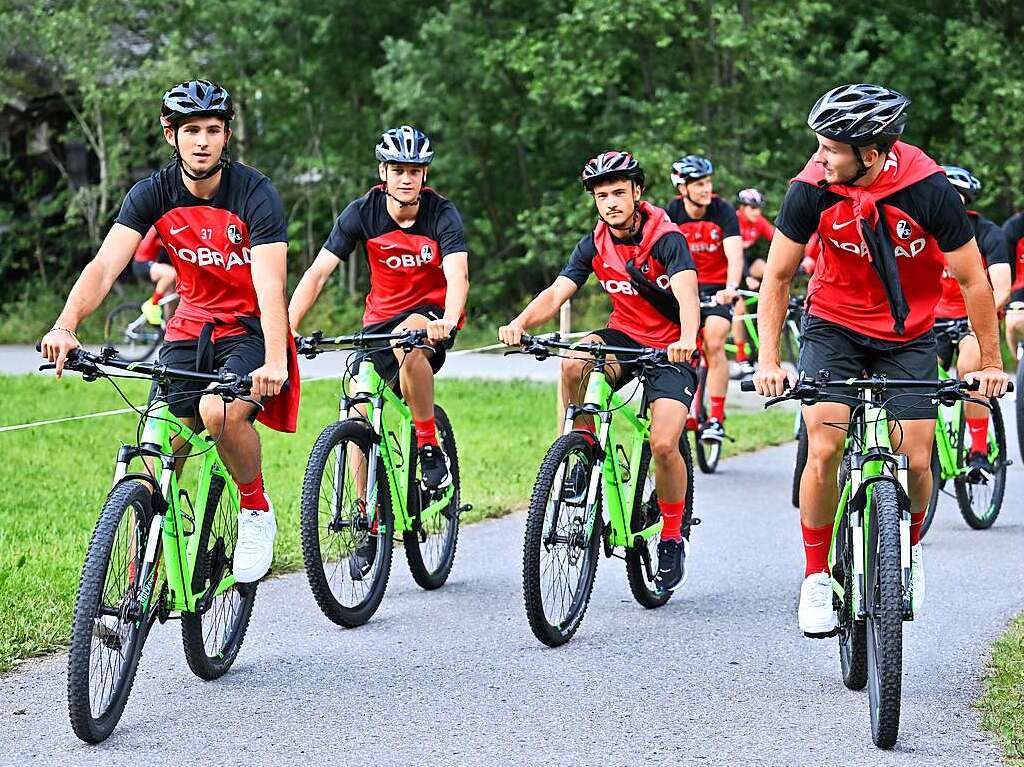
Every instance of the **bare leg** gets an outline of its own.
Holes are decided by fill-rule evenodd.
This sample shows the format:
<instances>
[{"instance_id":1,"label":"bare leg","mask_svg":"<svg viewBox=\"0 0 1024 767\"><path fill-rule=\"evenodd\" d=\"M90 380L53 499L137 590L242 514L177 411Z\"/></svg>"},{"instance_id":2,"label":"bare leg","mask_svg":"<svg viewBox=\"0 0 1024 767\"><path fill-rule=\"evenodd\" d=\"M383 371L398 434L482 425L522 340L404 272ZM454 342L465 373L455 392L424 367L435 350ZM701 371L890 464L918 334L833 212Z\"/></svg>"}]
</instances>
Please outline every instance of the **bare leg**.
<instances>
[{"instance_id":1,"label":"bare leg","mask_svg":"<svg viewBox=\"0 0 1024 767\"><path fill-rule=\"evenodd\" d=\"M679 449L679 444L689 410L680 402L662 397L651 404L651 427L650 442L652 455L655 465L655 482L659 500L669 503L678 503L685 500L687 489L687 479L685 463Z\"/></svg>"},{"instance_id":2,"label":"bare leg","mask_svg":"<svg viewBox=\"0 0 1024 767\"><path fill-rule=\"evenodd\" d=\"M706 319L704 327L704 350L708 363L708 379L707 388L710 396L725 397L728 389L729 374L728 363L725 352L725 343L730 327L730 323L727 319L717 316L711 316Z\"/></svg>"}]
</instances>

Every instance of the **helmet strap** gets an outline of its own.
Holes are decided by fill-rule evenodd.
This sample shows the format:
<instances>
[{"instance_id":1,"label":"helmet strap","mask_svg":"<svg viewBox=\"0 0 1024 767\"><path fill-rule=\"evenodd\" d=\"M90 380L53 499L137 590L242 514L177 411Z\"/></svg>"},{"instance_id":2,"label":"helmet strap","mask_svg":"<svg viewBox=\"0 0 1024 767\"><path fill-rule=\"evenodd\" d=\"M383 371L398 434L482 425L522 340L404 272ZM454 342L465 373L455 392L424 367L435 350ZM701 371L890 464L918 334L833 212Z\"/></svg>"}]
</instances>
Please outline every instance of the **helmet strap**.
<instances>
[{"instance_id":1,"label":"helmet strap","mask_svg":"<svg viewBox=\"0 0 1024 767\"><path fill-rule=\"evenodd\" d=\"M178 144L178 127L174 126L175 156L178 165L182 173L188 178L193 181L202 181L210 179L228 165L229 160L224 156L228 153L226 144L219 161L204 173L197 175L191 172L181 157Z\"/></svg>"},{"instance_id":2,"label":"helmet strap","mask_svg":"<svg viewBox=\"0 0 1024 767\"><path fill-rule=\"evenodd\" d=\"M842 182L845 185L851 185L866 175L868 171L868 169L863 160L859 147L855 145L850 145L858 165L858 170L849 180Z\"/></svg>"},{"instance_id":3,"label":"helmet strap","mask_svg":"<svg viewBox=\"0 0 1024 767\"><path fill-rule=\"evenodd\" d=\"M633 212L630 218L630 223L628 229L628 236L633 237L640 228L642 223L642 217L638 203L634 202ZM611 228L621 232L621 227L613 225L598 212L598 215L602 222Z\"/></svg>"}]
</instances>

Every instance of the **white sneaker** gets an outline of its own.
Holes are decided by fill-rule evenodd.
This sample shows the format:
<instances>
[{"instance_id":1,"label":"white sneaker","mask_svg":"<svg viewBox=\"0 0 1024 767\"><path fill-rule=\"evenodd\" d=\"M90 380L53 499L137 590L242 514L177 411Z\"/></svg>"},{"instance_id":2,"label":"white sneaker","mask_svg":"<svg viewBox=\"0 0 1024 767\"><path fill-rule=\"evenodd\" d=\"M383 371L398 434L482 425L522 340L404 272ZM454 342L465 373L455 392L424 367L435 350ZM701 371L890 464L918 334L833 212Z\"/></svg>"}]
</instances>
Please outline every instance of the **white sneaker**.
<instances>
[{"instance_id":1,"label":"white sneaker","mask_svg":"<svg viewBox=\"0 0 1024 767\"><path fill-rule=\"evenodd\" d=\"M919 615L923 606L925 591L925 577L923 568L922 553L922 546L920 543L911 547L911 564L910 585L911 603L912 611L915 617Z\"/></svg>"},{"instance_id":2,"label":"white sneaker","mask_svg":"<svg viewBox=\"0 0 1024 767\"><path fill-rule=\"evenodd\" d=\"M807 635L812 636L830 635L837 627L837 620L833 605L833 597L831 576L826 571L806 576L801 587L798 615L799 628Z\"/></svg>"},{"instance_id":3,"label":"white sneaker","mask_svg":"<svg viewBox=\"0 0 1024 767\"><path fill-rule=\"evenodd\" d=\"M267 497L269 511L241 509L238 522L238 537L233 556L232 571L239 583L248 583L257 581L265 575L270 568L273 556L273 546L277 530L276 522L272 505Z\"/></svg>"}]
</instances>

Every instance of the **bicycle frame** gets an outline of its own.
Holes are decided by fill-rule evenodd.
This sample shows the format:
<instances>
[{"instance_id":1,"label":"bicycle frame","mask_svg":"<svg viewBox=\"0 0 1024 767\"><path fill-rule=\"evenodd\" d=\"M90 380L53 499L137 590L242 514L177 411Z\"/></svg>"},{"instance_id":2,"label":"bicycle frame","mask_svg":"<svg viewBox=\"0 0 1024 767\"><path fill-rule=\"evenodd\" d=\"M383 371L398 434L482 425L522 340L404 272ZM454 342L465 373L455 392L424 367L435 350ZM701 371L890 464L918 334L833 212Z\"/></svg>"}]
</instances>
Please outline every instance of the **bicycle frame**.
<instances>
[{"instance_id":1,"label":"bicycle frame","mask_svg":"<svg viewBox=\"0 0 1024 767\"><path fill-rule=\"evenodd\" d=\"M410 408L381 377L371 359L361 360L351 396L343 392L340 405L339 420L346 420L356 405L363 404L367 406L366 418L375 436L368 457L366 488L366 502L371 524L376 520L379 484L377 457L381 458L392 501L394 531L399 534L416 529L416 518L409 507L408 493L412 462L402 453L411 445L413 434L413 420ZM419 524L432 520L448 506L454 493L454 485L449 485L440 497L418 512ZM398 416L397 433L385 423L384 412L385 405ZM339 451L335 473L336 478L343 472L343 454ZM337 504L339 500L336 495L332 502L332 513L338 514Z\"/></svg>"},{"instance_id":2,"label":"bicycle frame","mask_svg":"<svg viewBox=\"0 0 1024 767\"><path fill-rule=\"evenodd\" d=\"M569 434L574 428L574 420L577 415L590 414L601 421L597 436L603 454L602 473L592 475L585 508L592 508L596 499L598 481L603 481L606 521L609 525L608 547L630 547L639 543L638 538L645 542L661 531L661 520L637 533L631 532L637 483L643 479L638 473L644 444L649 440L650 422L643 412L637 413L613 390L600 364L590 373L584 404L567 408L562 434ZM628 464L628 476L624 477L618 458L620 450L626 456L626 449L618 439L617 430L612 423L612 411L619 412L633 430L633 435L629 445ZM586 534L589 540L597 515L591 514L587 522ZM555 481L561 483L561 475Z\"/></svg>"},{"instance_id":3,"label":"bicycle frame","mask_svg":"<svg viewBox=\"0 0 1024 767\"><path fill-rule=\"evenodd\" d=\"M940 404L938 408L938 417L936 421L936 444L940 460L941 472L941 480L947 480L952 479L966 472L966 467L961 467L960 452L960 442L962 429L963 409L963 402L959 400L949 407ZM950 376L942 365L938 365L938 380L950 380Z\"/></svg>"},{"instance_id":4,"label":"bicycle frame","mask_svg":"<svg viewBox=\"0 0 1024 767\"><path fill-rule=\"evenodd\" d=\"M213 475L223 477L233 511L239 509L238 489L209 439L199 436L171 413L166 402L154 402L145 424L141 445L123 445L118 453L113 486L125 481L142 480L154 487L154 504L141 571L138 580L143 586L138 599L141 613L148 614L158 577L151 577L153 570L160 567L162 555L168 593L165 607L168 611L203 612L210 600L234 586L236 582L234 574L219 579L216 589L192 590L192 577L199 555L200 535L196 534L203 527ZM189 501L191 516L182 508L180 497L189 495L180 487L171 442L173 435L202 453L195 502ZM151 458L155 473L128 471L133 460Z\"/></svg>"},{"instance_id":5,"label":"bicycle frame","mask_svg":"<svg viewBox=\"0 0 1024 767\"><path fill-rule=\"evenodd\" d=\"M874 401L870 389L861 389L859 393L862 404L857 407L850 422L860 432L856 439L852 434L848 437L845 452L851 456L850 474L841 492L834 523L829 558L830 569L835 567L839 531L844 515L848 515L853 547L853 594L845 594L842 583L832 578L833 591L844 605L851 601L855 618L862 621L866 616L864 597L866 590L866 558L871 544L871 498L873 485L879 482L895 482L903 499L900 523L901 570L905 595L910 573L910 523L909 506L905 501L909 496L908 463L906 456L892 452L888 417L884 408ZM904 615L910 615L909 599L904 596ZM857 447L855 453L850 450L851 442Z\"/></svg>"}]
</instances>

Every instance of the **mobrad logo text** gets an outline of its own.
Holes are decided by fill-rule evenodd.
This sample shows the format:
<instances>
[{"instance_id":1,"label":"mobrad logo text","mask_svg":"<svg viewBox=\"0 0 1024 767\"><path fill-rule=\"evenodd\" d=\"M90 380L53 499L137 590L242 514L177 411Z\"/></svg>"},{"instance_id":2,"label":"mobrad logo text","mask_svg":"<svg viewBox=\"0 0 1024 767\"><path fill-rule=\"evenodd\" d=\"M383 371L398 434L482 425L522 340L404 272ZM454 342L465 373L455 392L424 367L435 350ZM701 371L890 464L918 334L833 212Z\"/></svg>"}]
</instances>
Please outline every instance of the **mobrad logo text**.
<instances>
[{"instance_id":1,"label":"mobrad logo text","mask_svg":"<svg viewBox=\"0 0 1024 767\"><path fill-rule=\"evenodd\" d=\"M226 256L218 251L207 247L200 247L194 250L183 248L176 250L176 256L184 261L203 267L216 266L222 267L225 271L229 271L234 267L252 265L251 253L249 248L242 248L241 254L230 251Z\"/></svg>"}]
</instances>

